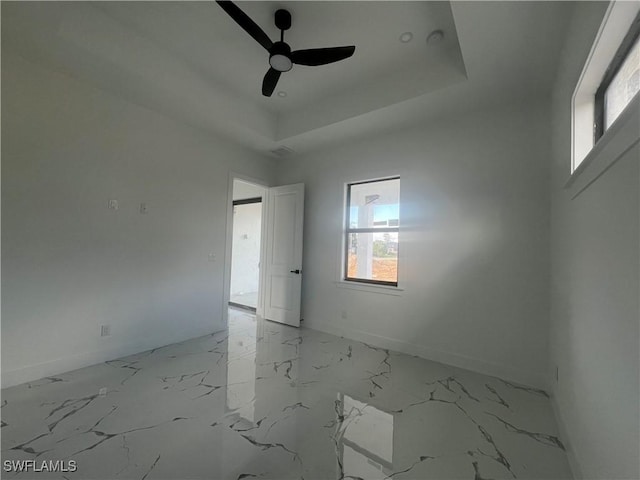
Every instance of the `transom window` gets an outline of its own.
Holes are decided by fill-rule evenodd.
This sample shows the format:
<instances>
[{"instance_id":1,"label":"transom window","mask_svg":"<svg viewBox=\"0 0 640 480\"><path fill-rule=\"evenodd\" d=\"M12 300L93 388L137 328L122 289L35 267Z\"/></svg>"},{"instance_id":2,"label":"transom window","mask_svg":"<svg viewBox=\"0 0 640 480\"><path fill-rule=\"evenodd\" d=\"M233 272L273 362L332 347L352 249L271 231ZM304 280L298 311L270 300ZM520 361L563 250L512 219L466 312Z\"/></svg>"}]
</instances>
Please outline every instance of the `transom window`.
<instances>
[{"instance_id":1,"label":"transom window","mask_svg":"<svg viewBox=\"0 0 640 480\"><path fill-rule=\"evenodd\" d=\"M640 90L640 14L638 14L624 39L618 49L605 73L601 83L595 95L595 123L594 142L598 140L617 118Z\"/></svg>"},{"instance_id":2,"label":"transom window","mask_svg":"<svg viewBox=\"0 0 640 480\"><path fill-rule=\"evenodd\" d=\"M398 286L399 213L400 177L394 177L347 184L344 271L344 280L350 281L394 286Z\"/></svg>"},{"instance_id":3,"label":"transom window","mask_svg":"<svg viewBox=\"0 0 640 480\"><path fill-rule=\"evenodd\" d=\"M629 106L638 103L640 84L640 2L611 1L607 9L576 86L572 99L572 127L571 174L575 173L579 166L582 173L590 162L583 165L584 160L591 160L607 147L610 141L616 134L606 135L607 131L625 129L628 124L626 120L635 113ZM597 144L601 145L598 150L593 149Z\"/></svg>"}]
</instances>

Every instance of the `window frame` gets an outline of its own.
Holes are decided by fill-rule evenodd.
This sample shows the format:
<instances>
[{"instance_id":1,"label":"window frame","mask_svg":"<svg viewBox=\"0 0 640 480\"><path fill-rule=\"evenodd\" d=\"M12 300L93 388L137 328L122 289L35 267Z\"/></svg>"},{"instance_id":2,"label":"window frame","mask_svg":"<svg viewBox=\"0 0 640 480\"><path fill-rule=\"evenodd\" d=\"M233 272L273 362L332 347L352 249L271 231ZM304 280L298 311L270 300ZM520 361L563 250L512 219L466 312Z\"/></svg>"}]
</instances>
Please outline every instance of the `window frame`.
<instances>
[{"instance_id":1,"label":"window frame","mask_svg":"<svg viewBox=\"0 0 640 480\"><path fill-rule=\"evenodd\" d=\"M637 115L637 108L626 108L618 118L604 133L598 141L594 143L595 107L595 93L602 81L604 74L633 23L640 10L640 2L619 2L611 1L607 6L599 25L598 30L585 61L571 97L571 147L569 167L569 177L564 187L571 190L579 183L585 182L586 177L597 177L620 156L615 155L607 161L602 160L601 152L611 150L613 137L625 136L624 144L630 146L627 136L634 137L627 132L629 121ZM580 48L573 40L584 37L569 36L571 49ZM631 103L640 104L640 98L636 97ZM609 158L610 154L604 155Z\"/></svg>"},{"instance_id":2,"label":"window frame","mask_svg":"<svg viewBox=\"0 0 640 480\"><path fill-rule=\"evenodd\" d=\"M594 96L594 131L593 144L595 145L605 133L605 112L606 108L605 101L605 96L608 88L627 58L632 48L640 36L640 12L638 12L631 25L608 66L598 87Z\"/></svg>"},{"instance_id":3,"label":"window frame","mask_svg":"<svg viewBox=\"0 0 640 480\"><path fill-rule=\"evenodd\" d=\"M355 228L350 227L351 186L395 180L400 180L400 175L361 181L351 182L346 184L345 220L343 253L344 257L343 262L343 271L342 280L346 282L350 282L391 287L398 287L399 268L397 271L396 282L380 280L366 279L348 276L349 251L350 245L349 238L350 234L357 233L382 233L389 232L398 234L398 248L397 261L399 265L400 234L399 236L400 226L400 222L398 218L398 226L394 227L377 227Z\"/></svg>"}]
</instances>

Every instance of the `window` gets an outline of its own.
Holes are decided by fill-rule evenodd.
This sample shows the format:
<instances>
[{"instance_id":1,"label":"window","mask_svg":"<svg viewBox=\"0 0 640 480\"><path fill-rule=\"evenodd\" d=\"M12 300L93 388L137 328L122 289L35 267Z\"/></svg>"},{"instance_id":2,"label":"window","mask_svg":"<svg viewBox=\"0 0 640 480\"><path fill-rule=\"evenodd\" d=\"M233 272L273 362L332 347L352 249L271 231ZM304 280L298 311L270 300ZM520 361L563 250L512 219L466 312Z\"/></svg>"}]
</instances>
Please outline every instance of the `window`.
<instances>
[{"instance_id":1,"label":"window","mask_svg":"<svg viewBox=\"0 0 640 480\"><path fill-rule=\"evenodd\" d=\"M345 239L344 280L350 281L394 286L398 285L399 209L399 197L400 181L399 177L351 183L347 185Z\"/></svg>"},{"instance_id":2,"label":"window","mask_svg":"<svg viewBox=\"0 0 640 480\"><path fill-rule=\"evenodd\" d=\"M614 137L619 137L621 129L626 130L630 118L636 110L628 107L639 102L638 89L639 78L638 65L639 60L640 2L611 1L607 8L573 94L572 105L571 173L580 173L569 180L568 186L574 183L588 168L600 171L607 167L603 164L604 160L598 161L598 167L587 167L597 158L609 158L613 153L609 144ZM615 161L612 156L607 162ZM609 148L609 154L602 153Z\"/></svg>"},{"instance_id":3,"label":"window","mask_svg":"<svg viewBox=\"0 0 640 480\"><path fill-rule=\"evenodd\" d=\"M640 14L638 14L627 34L623 40L606 71L595 96L595 121L594 142L598 140L631 101L640 89Z\"/></svg>"}]
</instances>

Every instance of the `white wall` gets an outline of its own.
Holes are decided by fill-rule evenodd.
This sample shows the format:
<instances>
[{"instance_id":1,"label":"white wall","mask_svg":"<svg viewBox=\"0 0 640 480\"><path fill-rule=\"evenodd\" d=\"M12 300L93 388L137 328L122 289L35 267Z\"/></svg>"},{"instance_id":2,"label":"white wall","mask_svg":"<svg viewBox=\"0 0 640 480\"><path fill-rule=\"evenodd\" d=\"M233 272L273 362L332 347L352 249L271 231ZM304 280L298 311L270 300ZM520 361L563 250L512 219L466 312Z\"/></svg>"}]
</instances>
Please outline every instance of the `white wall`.
<instances>
[{"instance_id":1,"label":"white wall","mask_svg":"<svg viewBox=\"0 0 640 480\"><path fill-rule=\"evenodd\" d=\"M2 49L2 379L3 387L222 329L223 263L225 248L229 171L244 173L271 183L274 161L174 121L65 76L37 67ZM100 324L111 324L112 336L100 337ZM118 199L119 211L107 209L108 199ZM148 214L139 214L139 203L147 202ZM209 252L216 254L217 262L208 262Z\"/></svg>"},{"instance_id":2,"label":"white wall","mask_svg":"<svg viewBox=\"0 0 640 480\"><path fill-rule=\"evenodd\" d=\"M545 386L548 356L549 206L548 166L549 136L546 100L467 114L290 159L283 163L279 183L306 183L303 282L303 325L534 385ZM334 283L339 278L343 223L344 182L394 175L401 176L401 193L399 267L400 296L349 289Z\"/></svg>"},{"instance_id":3,"label":"white wall","mask_svg":"<svg viewBox=\"0 0 640 480\"><path fill-rule=\"evenodd\" d=\"M575 187L564 188L570 175L571 153L571 97L606 9L606 4L586 2L576 5L575 15L567 36L553 97L552 124L553 128L551 253L552 258L551 311L551 364L553 377L556 364L559 370L559 381L553 389L556 412L562 425L574 472L578 478L640 479L639 462L639 330L639 217L640 149L637 143L580 194ZM594 170L612 150L625 150L619 143L623 135L617 135L590 163L581 175L594 178ZM619 132L627 132L637 140L640 129L637 102L635 114L619 126Z\"/></svg>"},{"instance_id":4,"label":"white wall","mask_svg":"<svg viewBox=\"0 0 640 480\"><path fill-rule=\"evenodd\" d=\"M230 296L258 292L259 282L259 270L261 246L260 242L262 225L262 202L234 206L231 277Z\"/></svg>"}]
</instances>

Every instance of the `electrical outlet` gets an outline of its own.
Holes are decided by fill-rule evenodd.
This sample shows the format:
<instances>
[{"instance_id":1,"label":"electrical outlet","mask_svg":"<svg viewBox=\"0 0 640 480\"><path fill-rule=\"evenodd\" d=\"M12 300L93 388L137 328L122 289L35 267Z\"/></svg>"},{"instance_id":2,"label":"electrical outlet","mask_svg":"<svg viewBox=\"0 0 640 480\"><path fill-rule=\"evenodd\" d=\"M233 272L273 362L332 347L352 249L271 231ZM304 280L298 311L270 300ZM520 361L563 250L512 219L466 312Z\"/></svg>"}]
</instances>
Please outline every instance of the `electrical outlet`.
<instances>
[{"instance_id":1,"label":"electrical outlet","mask_svg":"<svg viewBox=\"0 0 640 480\"><path fill-rule=\"evenodd\" d=\"M111 330L110 325L101 325L101 336L108 336L111 334Z\"/></svg>"},{"instance_id":2,"label":"electrical outlet","mask_svg":"<svg viewBox=\"0 0 640 480\"><path fill-rule=\"evenodd\" d=\"M107 393L107 388L105 387L103 387L99 389L99 396L102 397L106 397Z\"/></svg>"},{"instance_id":3,"label":"electrical outlet","mask_svg":"<svg viewBox=\"0 0 640 480\"><path fill-rule=\"evenodd\" d=\"M110 199L108 202L108 208L112 210L118 210L119 206L118 205L118 201L115 199Z\"/></svg>"},{"instance_id":4,"label":"electrical outlet","mask_svg":"<svg viewBox=\"0 0 640 480\"><path fill-rule=\"evenodd\" d=\"M208 257L208 261L211 262L215 262L216 260L216 255L213 253L209 253Z\"/></svg>"},{"instance_id":5,"label":"electrical outlet","mask_svg":"<svg viewBox=\"0 0 640 480\"><path fill-rule=\"evenodd\" d=\"M148 210L147 204L145 202L141 202L143 203L140 203L140 207L139 210L140 214L147 214Z\"/></svg>"}]
</instances>

